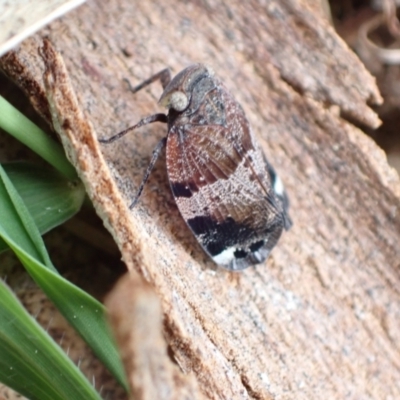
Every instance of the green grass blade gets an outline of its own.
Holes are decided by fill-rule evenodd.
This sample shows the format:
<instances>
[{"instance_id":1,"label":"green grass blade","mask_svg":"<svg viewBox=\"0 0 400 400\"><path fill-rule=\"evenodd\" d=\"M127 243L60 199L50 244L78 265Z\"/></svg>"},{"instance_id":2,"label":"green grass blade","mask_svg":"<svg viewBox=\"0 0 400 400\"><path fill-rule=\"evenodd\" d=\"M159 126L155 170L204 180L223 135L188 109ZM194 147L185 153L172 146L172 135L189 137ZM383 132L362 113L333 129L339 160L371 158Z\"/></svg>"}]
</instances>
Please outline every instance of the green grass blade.
<instances>
[{"instance_id":1,"label":"green grass blade","mask_svg":"<svg viewBox=\"0 0 400 400\"><path fill-rule=\"evenodd\" d=\"M32 400L86 400L90 399L101 400L100 396L80 371L51 338L26 311L2 280L0 281L0 381Z\"/></svg>"},{"instance_id":2,"label":"green grass blade","mask_svg":"<svg viewBox=\"0 0 400 400\"><path fill-rule=\"evenodd\" d=\"M70 181L57 171L53 169L26 162L15 162L2 165L5 170L13 185L24 202L36 225L41 235L47 232L53 228L63 223L74 215L80 208L84 200L85 192L83 185L80 181ZM4 241L0 240L0 252L8 248Z\"/></svg>"},{"instance_id":3,"label":"green grass blade","mask_svg":"<svg viewBox=\"0 0 400 400\"><path fill-rule=\"evenodd\" d=\"M77 174L74 168L69 162L66 157L63 148L56 142L47 135L39 128L15 108L0 95L0 128L13 136L18 140L23 143L44 159L65 176L71 180L76 179Z\"/></svg>"},{"instance_id":4,"label":"green grass blade","mask_svg":"<svg viewBox=\"0 0 400 400\"><path fill-rule=\"evenodd\" d=\"M83 291L60 276L48 260L48 255L44 257L43 250L47 254L41 237L35 225L33 219L0 164L0 216L8 215L6 218L0 218L0 236L15 253L24 265L28 272L62 314L80 334L115 377L126 389L128 387L119 354L107 325L105 315L105 309L103 305Z\"/></svg>"},{"instance_id":5,"label":"green grass blade","mask_svg":"<svg viewBox=\"0 0 400 400\"><path fill-rule=\"evenodd\" d=\"M21 198L7 176L2 166L0 164L0 224L3 228L9 239L18 244L34 258L39 260L49 268L56 270L52 264L39 232L36 227L34 222L30 215ZM3 236L3 241L7 242Z\"/></svg>"},{"instance_id":6,"label":"green grass blade","mask_svg":"<svg viewBox=\"0 0 400 400\"><path fill-rule=\"evenodd\" d=\"M23 264L30 275L54 304L61 313L78 332L89 345L95 353L109 369L124 388L127 389L126 379L118 352L106 321L106 311L103 305L86 293L56 273L47 268L21 249L16 244L9 241L0 224L0 235L12 249Z\"/></svg>"}]
</instances>

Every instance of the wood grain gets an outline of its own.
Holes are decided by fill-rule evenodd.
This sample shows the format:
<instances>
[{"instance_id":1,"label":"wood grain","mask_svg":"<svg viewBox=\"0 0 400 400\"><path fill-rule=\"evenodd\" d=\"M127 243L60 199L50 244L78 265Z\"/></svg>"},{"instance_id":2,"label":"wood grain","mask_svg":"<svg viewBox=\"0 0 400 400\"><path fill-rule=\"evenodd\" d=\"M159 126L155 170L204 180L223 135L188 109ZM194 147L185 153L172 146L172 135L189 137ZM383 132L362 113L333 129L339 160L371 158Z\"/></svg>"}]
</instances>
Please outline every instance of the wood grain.
<instances>
[{"instance_id":1,"label":"wood grain","mask_svg":"<svg viewBox=\"0 0 400 400\"><path fill-rule=\"evenodd\" d=\"M400 311L399 278L400 255L399 180L376 145L344 117L375 128L380 122L368 104L382 101L372 78L357 58L337 36L319 10L300 0L229 2L229 6L220 1L171 1L166 4L120 0L112 2L91 1L47 28L1 59L2 69L28 93L41 115L50 120L48 98L53 106L52 117L68 153L78 169L98 212L116 239L127 267L150 283L160 301L163 314L163 334L173 358L184 373L194 375L203 396L212 399L375 399L400 397ZM132 96L123 78L136 84L168 65L176 73L192 62L209 63L243 106L267 156L283 180L290 196L294 227L284 235L266 264L236 274L216 269L188 231L175 206L168 185L164 158L159 161L137 208L130 212L127 208L141 180L155 144L166 134L164 125L149 126L111 145L101 145L91 136L108 137L149 114L161 111L156 102L162 91L158 84ZM63 57L69 76L57 75L60 65L47 59L53 77L68 86L48 85L45 95L43 61L37 50L46 35ZM61 92L73 99L72 87L79 98L69 111Z\"/></svg>"}]
</instances>

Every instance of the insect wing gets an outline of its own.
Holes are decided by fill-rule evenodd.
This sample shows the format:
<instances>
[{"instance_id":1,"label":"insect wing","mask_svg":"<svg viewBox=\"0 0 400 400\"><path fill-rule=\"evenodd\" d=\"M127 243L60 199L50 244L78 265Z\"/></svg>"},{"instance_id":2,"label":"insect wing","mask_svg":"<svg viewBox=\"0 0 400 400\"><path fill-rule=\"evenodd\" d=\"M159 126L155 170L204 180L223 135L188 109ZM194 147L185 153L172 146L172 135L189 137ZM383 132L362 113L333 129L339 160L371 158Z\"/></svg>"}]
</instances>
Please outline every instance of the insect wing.
<instances>
[{"instance_id":1,"label":"insect wing","mask_svg":"<svg viewBox=\"0 0 400 400\"><path fill-rule=\"evenodd\" d=\"M284 210L281 198L274 194L272 169L266 162L263 154L256 142L242 109L220 82L203 100L201 105L194 114L178 116L170 127L167 140L167 166L170 183L177 205L183 217L204 249L216 263L230 270L239 270L264 261L277 242L285 225Z\"/></svg>"}]
</instances>

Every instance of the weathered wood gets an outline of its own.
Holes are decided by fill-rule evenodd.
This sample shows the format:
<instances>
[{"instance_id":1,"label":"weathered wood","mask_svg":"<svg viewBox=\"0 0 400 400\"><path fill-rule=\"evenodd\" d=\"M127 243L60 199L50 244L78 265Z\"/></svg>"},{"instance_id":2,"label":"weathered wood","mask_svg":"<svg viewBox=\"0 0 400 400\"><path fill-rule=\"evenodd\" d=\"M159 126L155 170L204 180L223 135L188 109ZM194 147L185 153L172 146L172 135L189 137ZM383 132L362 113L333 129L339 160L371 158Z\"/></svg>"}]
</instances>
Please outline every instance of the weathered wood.
<instances>
[{"instance_id":1,"label":"weathered wood","mask_svg":"<svg viewBox=\"0 0 400 400\"><path fill-rule=\"evenodd\" d=\"M131 389L131 399L156 400L178 399L182 400L201 399L205 398L199 388L194 374L185 375L178 366L172 363L167 353L167 345L162 335L162 314L159 300L151 287L135 274L131 276L123 278L106 301L110 314L110 318L116 333L116 340L122 350L122 358L126 371L129 371L128 379Z\"/></svg>"},{"instance_id":2,"label":"weathered wood","mask_svg":"<svg viewBox=\"0 0 400 400\"><path fill-rule=\"evenodd\" d=\"M133 274L137 272L151 284L160 299L164 320L164 335L171 353L184 373L193 373L204 396L215 399L289 399L398 398L400 394L399 348L400 338L399 264L400 256L399 179L388 166L384 155L370 139L341 117L340 113L372 127L380 122L366 103L381 101L372 77L334 32L318 10L313 9L304 1L231 1L228 5L218 1L190 2L171 1L163 5L146 2L120 0L108 3L91 1L25 43L18 51L2 58L2 69L29 92L40 113L50 119L43 81L44 64L37 51L45 34L62 54L81 108L77 109L67 78L61 73L57 59L46 58L54 84L48 81L47 91L66 151L79 169L94 204L121 248L123 259ZM107 137L138 121L143 116L160 111L156 101L162 90L156 85L133 96L122 79L137 83L168 65L176 72L195 61L210 63L242 105L267 155L282 177L290 195L294 227L284 235L265 265L234 274L215 269L181 220L168 187L163 159L159 161L136 209L130 212L127 208L143 175L155 144L166 134L165 126L149 126L113 144L100 146L93 136L90 120L98 137Z\"/></svg>"},{"instance_id":3,"label":"weathered wood","mask_svg":"<svg viewBox=\"0 0 400 400\"><path fill-rule=\"evenodd\" d=\"M4 1L0 2L0 25L2 28L0 32L0 55L4 54L8 51L12 49L24 39L30 36L35 32L63 14L83 3L85 0L47 0L39 2L27 2L19 0L11 2Z\"/></svg>"}]
</instances>

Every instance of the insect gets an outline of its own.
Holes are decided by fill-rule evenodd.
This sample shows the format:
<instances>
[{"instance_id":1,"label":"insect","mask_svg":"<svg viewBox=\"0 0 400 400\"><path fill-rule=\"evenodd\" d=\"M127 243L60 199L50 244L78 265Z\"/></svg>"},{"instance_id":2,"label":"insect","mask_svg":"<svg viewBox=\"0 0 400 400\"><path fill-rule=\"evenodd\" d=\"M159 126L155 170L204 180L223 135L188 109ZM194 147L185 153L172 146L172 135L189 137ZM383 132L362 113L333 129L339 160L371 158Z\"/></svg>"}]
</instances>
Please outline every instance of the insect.
<instances>
[{"instance_id":1,"label":"insect","mask_svg":"<svg viewBox=\"0 0 400 400\"><path fill-rule=\"evenodd\" d=\"M171 80L169 69L165 69L131 90L135 92L157 80L161 81L164 90L158 103L168 108L168 114L155 114L142 119L135 125L108 139L101 139L101 143L111 143L133 130L150 123L161 122L168 124L168 134L157 145L144 177L130 208L135 206L160 153L166 145L166 162L170 186L180 213L204 250L217 264L231 271L241 270L264 261L278 241L284 229L288 230L292 224L288 214L289 202L282 182L266 159L252 131L242 108L208 66L200 64L193 64L183 70Z\"/></svg>"}]
</instances>

